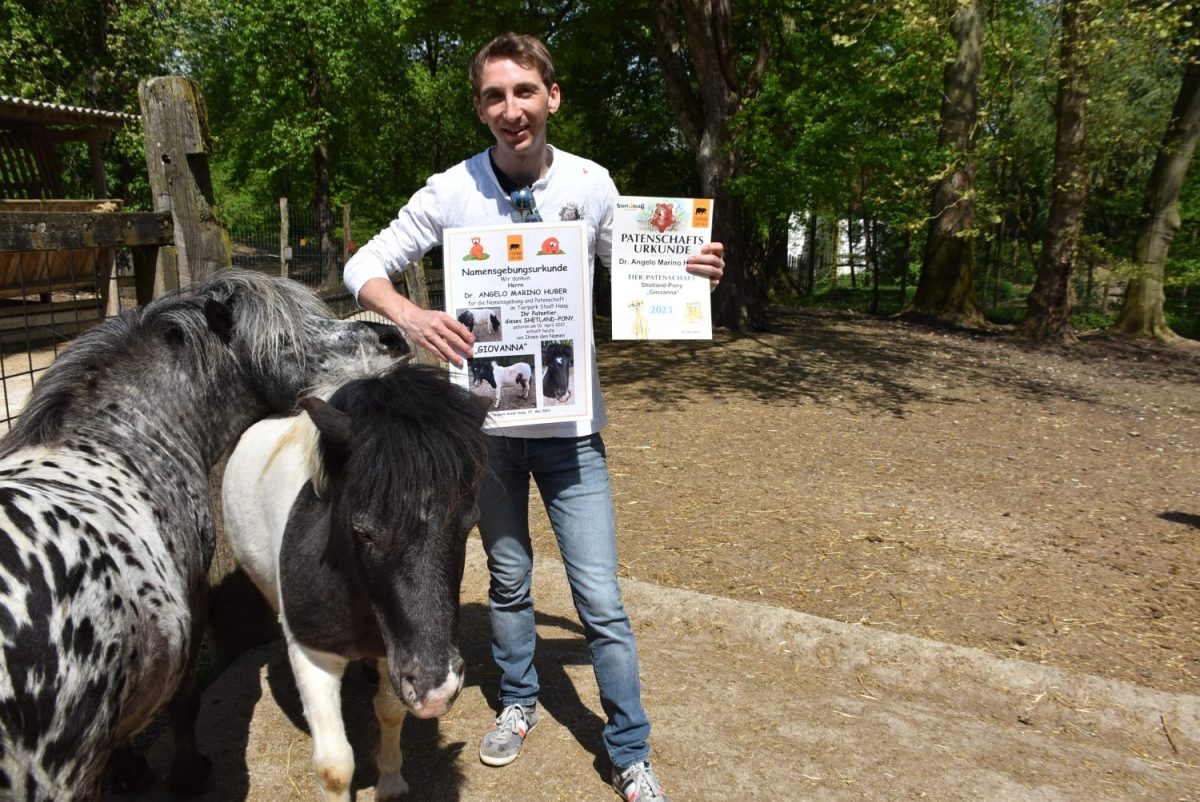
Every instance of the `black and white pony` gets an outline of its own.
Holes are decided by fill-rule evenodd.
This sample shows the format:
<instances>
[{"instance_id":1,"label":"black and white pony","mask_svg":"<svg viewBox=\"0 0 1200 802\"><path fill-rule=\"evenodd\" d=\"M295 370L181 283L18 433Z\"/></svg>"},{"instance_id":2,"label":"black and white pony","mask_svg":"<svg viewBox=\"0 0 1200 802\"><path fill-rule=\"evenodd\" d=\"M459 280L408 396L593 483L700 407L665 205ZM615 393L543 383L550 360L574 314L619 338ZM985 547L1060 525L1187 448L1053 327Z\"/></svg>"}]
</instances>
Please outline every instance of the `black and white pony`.
<instances>
[{"instance_id":1,"label":"black and white pony","mask_svg":"<svg viewBox=\"0 0 1200 802\"><path fill-rule=\"evenodd\" d=\"M376 369L409 349L398 329L333 319L324 304L298 283L240 271L222 270L205 282L109 320L77 338L46 372L0 447L0 798L26 800L98 800L103 770L113 748L145 726L170 700L177 748L171 779L175 788L195 790L207 773L208 761L196 753L193 730L196 698L190 691L205 617L206 575L215 545L208 470L249 425L266 414L290 409L305 388L353 365Z\"/></svg>"},{"instance_id":2,"label":"black and white pony","mask_svg":"<svg viewBox=\"0 0 1200 802\"><path fill-rule=\"evenodd\" d=\"M354 380L335 390L327 403L314 396L300 400L306 415L260 421L245 433L226 465L222 493L225 531L239 563L280 614L292 667L313 740L313 761L325 800L348 800L355 761L341 715L340 689L343 673L350 660L367 659L377 663L381 682L374 704L380 727L376 799L402 799L409 789L401 773L400 728L406 711L423 718L445 714L462 689L464 664L457 647L458 603L467 534L476 521L476 491L486 463L486 441L481 429L488 404L449 382L441 369L401 364L378 376Z\"/></svg>"},{"instance_id":3,"label":"black and white pony","mask_svg":"<svg viewBox=\"0 0 1200 802\"><path fill-rule=\"evenodd\" d=\"M478 387L487 382L495 391L494 407L499 407L504 387L520 387L522 400L528 397L532 376L532 369L527 362L518 361L506 366L492 360L471 360L470 366L473 385Z\"/></svg>"},{"instance_id":4,"label":"black and white pony","mask_svg":"<svg viewBox=\"0 0 1200 802\"><path fill-rule=\"evenodd\" d=\"M572 360L572 350L570 346L559 342L548 342L543 345L543 362L542 393L545 398L554 400L558 403L566 403L570 401L571 394L570 385L570 372Z\"/></svg>"},{"instance_id":5,"label":"black and white pony","mask_svg":"<svg viewBox=\"0 0 1200 802\"><path fill-rule=\"evenodd\" d=\"M457 321L473 332L477 322L484 324L484 333L493 334L500 332L500 321L496 314L490 309L464 309L457 314Z\"/></svg>"}]
</instances>

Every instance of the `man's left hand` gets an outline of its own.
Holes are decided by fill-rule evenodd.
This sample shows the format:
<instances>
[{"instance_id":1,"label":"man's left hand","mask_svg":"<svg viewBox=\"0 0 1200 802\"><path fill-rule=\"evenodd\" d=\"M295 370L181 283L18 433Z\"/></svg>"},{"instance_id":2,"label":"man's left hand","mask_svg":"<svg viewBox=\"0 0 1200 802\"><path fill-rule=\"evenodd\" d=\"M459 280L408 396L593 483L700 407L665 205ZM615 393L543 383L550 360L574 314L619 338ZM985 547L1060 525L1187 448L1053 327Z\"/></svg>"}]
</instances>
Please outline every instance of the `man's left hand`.
<instances>
[{"instance_id":1,"label":"man's left hand","mask_svg":"<svg viewBox=\"0 0 1200 802\"><path fill-rule=\"evenodd\" d=\"M710 282L710 291L715 289L723 275L725 263L723 258L724 250L723 242L711 242L702 246L699 252L689 255L686 265L687 272L708 278Z\"/></svg>"}]
</instances>

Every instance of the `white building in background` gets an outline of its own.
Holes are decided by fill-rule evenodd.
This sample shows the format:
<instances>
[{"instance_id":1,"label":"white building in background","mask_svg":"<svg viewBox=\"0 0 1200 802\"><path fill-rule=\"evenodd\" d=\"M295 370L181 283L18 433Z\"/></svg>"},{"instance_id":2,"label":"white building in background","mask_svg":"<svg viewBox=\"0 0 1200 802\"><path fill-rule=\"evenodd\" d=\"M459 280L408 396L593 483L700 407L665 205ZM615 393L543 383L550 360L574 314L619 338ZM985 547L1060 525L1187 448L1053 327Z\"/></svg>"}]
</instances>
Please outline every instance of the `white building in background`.
<instances>
[{"instance_id":1,"label":"white building in background","mask_svg":"<svg viewBox=\"0 0 1200 802\"><path fill-rule=\"evenodd\" d=\"M818 218L818 228L816 237L818 258L816 271L827 270L831 253L835 254L837 274L841 276L849 276L852 261L857 274L862 275L866 265L865 239L862 233L861 222L856 221L857 240L851 244L849 222L845 219L837 220L834 228L828 218ZM807 249L809 245L809 216L806 211L791 214L789 222L787 253L789 266L794 270L805 264Z\"/></svg>"}]
</instances>

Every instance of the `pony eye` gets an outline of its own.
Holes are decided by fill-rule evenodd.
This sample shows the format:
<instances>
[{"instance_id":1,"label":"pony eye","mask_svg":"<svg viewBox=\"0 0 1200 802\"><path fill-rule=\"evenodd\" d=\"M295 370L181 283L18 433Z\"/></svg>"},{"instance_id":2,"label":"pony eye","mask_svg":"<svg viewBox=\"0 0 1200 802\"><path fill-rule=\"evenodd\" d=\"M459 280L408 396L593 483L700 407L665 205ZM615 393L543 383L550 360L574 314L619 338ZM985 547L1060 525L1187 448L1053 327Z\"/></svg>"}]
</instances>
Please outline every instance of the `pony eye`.
<instances>
[{"instance_id":1,"label":"pony eye","mask_svg":"<svg viewBox=\"0 0 1200 802\"><path fill-rule=\"evenodd\" d=\"M370 545L374 543L375 539L375 532L374 528L367 519L365 514L359 513L352 516L351 527L356 537L365 544Z\"/></svg>"}]
</instances>

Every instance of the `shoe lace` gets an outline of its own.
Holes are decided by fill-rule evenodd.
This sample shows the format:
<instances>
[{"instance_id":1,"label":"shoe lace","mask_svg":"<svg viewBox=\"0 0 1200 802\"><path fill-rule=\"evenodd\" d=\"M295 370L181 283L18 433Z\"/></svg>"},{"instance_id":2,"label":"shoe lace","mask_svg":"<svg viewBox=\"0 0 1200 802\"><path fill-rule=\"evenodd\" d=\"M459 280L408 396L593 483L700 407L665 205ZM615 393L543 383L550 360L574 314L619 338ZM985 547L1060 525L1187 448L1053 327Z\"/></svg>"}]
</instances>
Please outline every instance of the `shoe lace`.
<instances>
[{"instance_id":1,"label":"shoe lace","mask_svg":"<svg viewBox=\"0 0 1200 802\"><path fill-rule=\"evenodd\" d=\"M517 732L521 722L525 721L526 717L523 708L519 705L511 705L503 710L496 721L496 728L510 734Z\"/></svg>"},{"instance_id":2,"label":"shoe lace","mask_svg":"<svg viewBox=\"0 0 1200 802\"><path fill-rule=\"evenodd\" d=\"M643 762L635 765L626 770L623 776L623 789L627 799L634 799L640 802L648 802L665 798L662 793L661 785L648 763Z\"/></svg>"}]
</instances>

